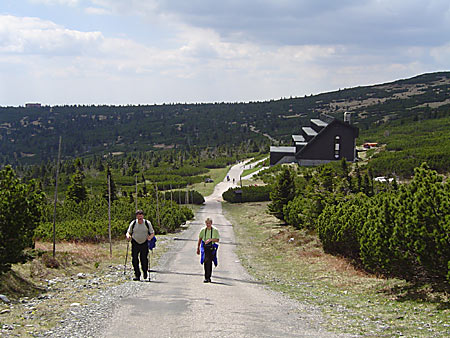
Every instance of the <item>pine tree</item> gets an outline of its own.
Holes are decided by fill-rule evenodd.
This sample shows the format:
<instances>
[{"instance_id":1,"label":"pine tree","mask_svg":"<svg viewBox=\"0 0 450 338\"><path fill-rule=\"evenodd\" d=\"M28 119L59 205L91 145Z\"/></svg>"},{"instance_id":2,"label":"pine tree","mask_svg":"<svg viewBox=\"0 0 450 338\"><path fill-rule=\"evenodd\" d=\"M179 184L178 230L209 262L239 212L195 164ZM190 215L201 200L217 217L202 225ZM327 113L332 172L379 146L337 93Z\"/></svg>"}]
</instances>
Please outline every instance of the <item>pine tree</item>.
<instances>
[{"instance_id":1,"label":"pine tree","mask_svg":"<svg viewBox=\"0 0 450 338\"><path fill-rule=\"evenodd\" d=\"M268 206L269 212L270 213L281 220L285 220L283 212L283 208L294 198L294 194L295 190L294 181L290 171L287 167L284 167L282 171L278 176L273 190L270 194L271 202Z\"/></svg>"},{"instance_id":2,"label":"pine tree","mask_svg":"<svg viewBox=\"0 0 450 338\"><path fill-rule=\"evenodd\" d=\"M9 269L12 263L20 262L22 255L23 248L33 247L33 241L34 231L40 220L45 202L45 197L37 188L33 180L26 184L21 182L17 177L11 166L7 166L0 171L0 273Z\"/></svg>"},{"instance_id":3,"label":"pine tree","mask_svg":"<svg viewBox=\"0 0 450 338\"><path fill-rule=\"evenodd\" d=\"M71 179L71 183L68 188L66 194L66 198L70 200L72 200L77 203L79 203L87 199L87 192L86 188L83 183L83 181L85 177L83 173L78 169L77 170Z\"/></svg>"}]
</instances>

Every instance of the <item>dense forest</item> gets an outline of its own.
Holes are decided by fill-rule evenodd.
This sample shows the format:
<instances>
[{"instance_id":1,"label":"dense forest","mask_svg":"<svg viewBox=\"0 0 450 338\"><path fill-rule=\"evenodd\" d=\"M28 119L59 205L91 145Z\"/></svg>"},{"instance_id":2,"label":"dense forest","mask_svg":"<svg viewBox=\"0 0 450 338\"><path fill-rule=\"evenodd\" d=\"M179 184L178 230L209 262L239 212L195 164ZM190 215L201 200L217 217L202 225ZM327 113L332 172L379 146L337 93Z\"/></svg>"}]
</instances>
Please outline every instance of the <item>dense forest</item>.
<instances>
[{"instance_id":1,"label":"dense forest","mask_svg":"<svg viewBox=\"0 0 450 338\"><path fill-rule=\"evenodd\" d=\"M353 123L363 131L391 122L406 123L449 116L450 102L448 98L450 87L450 71L417 76L413 78L380 85L344 89L323 94L261 102L236 103L174 104L153 105L105 106L90 105L23 107L0 107L0 165L10 164L14 166L54 161L57 155L59 135L63 136L62 158L97 156L113 156L165 149L176 149L189 152L193 149L224 148L232 157L236 147L244 147L247 152L267 151L270 143L288 144L291 134L295 133L312 118L318 117L323 112L341 119L344 111L353 112Z\"/></svg>"}]
</instances>

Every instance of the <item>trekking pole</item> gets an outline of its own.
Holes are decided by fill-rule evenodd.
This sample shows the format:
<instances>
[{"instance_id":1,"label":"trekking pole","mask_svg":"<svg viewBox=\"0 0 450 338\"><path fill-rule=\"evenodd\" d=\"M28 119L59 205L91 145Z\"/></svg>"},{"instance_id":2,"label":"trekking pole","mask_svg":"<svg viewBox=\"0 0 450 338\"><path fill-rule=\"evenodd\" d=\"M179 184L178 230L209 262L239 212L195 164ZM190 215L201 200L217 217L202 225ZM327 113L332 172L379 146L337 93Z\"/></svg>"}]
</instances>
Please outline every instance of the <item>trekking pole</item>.
<instances>
[{"instance_id":1,"label":"trekking pole","mask_svg":"<svg viewBox=\"0 0 450 338\"><path fill-rule=\"evenodd\" d=\"M151 282L152 280L152 275L151 270L152 272L151 268L152 264L152 254L149 254L150 258L150 260L148 262L148 281ZM153 250L152 251L153 253Z\"/></svg>"},{"instance_id":2,"label":"trekking pole","mask_svg":"<svg viewBox=\"0 0 450 338\"><path fill-rule=\"evenodd\" d=\"M129 242L127 239L127 245L126 256L124 266L124 274L125 276L126 269L127 259L129 246Z\"/></svg>"}]
</instances>

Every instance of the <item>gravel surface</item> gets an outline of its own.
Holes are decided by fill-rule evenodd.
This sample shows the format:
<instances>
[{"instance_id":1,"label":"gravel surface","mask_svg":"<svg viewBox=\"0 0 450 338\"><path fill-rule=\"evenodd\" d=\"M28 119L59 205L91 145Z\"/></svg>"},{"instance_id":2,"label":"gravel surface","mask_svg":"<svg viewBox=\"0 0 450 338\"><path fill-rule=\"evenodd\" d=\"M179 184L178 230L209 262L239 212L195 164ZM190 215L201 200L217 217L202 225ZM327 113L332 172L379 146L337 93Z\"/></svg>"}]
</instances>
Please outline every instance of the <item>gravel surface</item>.
<instances>
[{"instance_id":1,"label":"gravel surface","mask_svg":"<svg viewBox=\"0 0 450 338\"><path fill-rule=\"evenodd\" d=\"M111 267L111 271L107 274L105 278L127 279L124 283L101 290L96 293L88 299L87 305L81 305L78 303L73 303L69 311L66 313L65 317L58 326L42 335L36 335L36 337L71 337L75 338L94 337L101 337L106 324L109 322L120 304L120 300L143 292L152 283L142 281L140 282L132 281L133 274L131 264L127 268L126 276L124 278L123 269L123 265ZM93 278L87 274L84 278L77 281L70 280L66 281L64 287L68 287L76 289L76 282L85 286L98 283L98 278ZM176 250L177 243L175 241L171 246L170 250ZM164 263L170 255L168 254L160 260ZM159 269L160 265L151 268Z\"/></svg>"}]
</instances>

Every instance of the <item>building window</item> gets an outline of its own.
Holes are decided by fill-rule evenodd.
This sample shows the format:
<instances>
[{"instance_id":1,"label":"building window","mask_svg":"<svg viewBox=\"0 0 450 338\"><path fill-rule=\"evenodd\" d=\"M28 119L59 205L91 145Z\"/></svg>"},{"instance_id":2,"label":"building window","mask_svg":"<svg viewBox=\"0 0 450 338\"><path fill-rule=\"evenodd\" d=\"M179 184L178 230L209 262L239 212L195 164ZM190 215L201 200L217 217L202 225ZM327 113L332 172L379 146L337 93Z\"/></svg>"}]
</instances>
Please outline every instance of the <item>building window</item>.
<instances>
[{"instance_id":1,"label":"building window","mask_svg":"<svg viewBox=\"0 0 450 338\"><path fill-rule=\"evenodd\" d=\"M339 159L340 157L340 136L335 136L334 143L334 155L335 159Z\"/></svg>"}]
</instances>

